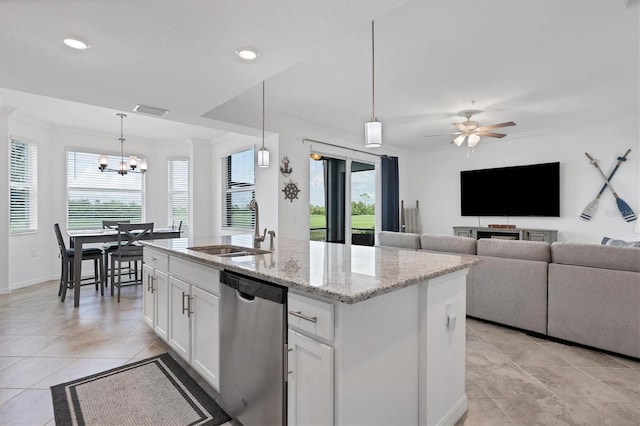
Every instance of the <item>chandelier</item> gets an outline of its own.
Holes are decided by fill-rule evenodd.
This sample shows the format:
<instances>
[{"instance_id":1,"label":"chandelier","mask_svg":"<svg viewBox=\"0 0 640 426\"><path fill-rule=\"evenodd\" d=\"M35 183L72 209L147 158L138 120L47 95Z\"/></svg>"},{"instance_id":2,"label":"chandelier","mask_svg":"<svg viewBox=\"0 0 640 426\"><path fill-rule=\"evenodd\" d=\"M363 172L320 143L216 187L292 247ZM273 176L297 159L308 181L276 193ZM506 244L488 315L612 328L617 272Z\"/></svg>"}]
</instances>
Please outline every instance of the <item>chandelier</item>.
<instances>
[{"instance_id":1,"label":"chandelier","mask_svg":"<svg viewBox=\"0 0 640 426\"><path fill-rule=\"evenodd\" d=\"M124 177L128 172L143 173L147 172L147 160L143 159L139 160L136 156L130 156L126 162L124 158L123 147L125 139L123 136L123 119L128 115L121 113L115 114L120 117L121 125L121 130L119 139L121 147L121 157L119 167L118 169L113 169L108 167L108 155L101 155L99 159L99 170L102 172L106 171L111 172L116 172Z\"/></svg>"}]
</instances>

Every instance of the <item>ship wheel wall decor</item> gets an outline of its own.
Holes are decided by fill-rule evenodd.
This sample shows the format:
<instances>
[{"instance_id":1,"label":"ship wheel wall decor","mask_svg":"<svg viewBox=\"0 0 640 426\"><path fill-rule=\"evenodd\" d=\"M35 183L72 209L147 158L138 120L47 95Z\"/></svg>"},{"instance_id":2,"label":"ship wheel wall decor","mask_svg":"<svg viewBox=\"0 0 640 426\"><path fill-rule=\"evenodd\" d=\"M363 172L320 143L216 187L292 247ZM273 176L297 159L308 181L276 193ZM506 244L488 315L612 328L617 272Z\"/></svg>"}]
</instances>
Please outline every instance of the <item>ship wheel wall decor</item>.
<instances>
[{"instance_id":1,"label":"ship wheel wall decor","mask_svg":"<svg viewBox=\"0 0 640 426\"><path fill-rule=\"evenodd\" d=\"M296 183L289 179L289 183L285 183L285 187L282 191L284 194L285 200L289 199L292 203L294 199L298 199L298 194L300 191Z\"/></svg>"}]
</instances>

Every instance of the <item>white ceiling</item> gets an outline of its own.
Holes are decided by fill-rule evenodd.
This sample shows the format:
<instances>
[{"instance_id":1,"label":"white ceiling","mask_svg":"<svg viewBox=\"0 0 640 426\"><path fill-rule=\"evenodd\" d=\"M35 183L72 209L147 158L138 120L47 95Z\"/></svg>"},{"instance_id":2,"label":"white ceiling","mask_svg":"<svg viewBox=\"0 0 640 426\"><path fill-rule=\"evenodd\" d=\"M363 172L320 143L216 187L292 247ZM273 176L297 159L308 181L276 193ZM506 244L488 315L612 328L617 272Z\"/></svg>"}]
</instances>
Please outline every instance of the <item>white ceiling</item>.
<instances>
[{"instance_id":1,"label":"white ceiling","mask_svg":"<svg viewBox=\"0 0 640 426\"><path fill-rule=\"evenodd\" d=\"M376 68L376 115L383 123L385 144L408 149L447 145L459 110L473 108L485 111L474 117L482 125L514 120L518 126L504 129L515 140L519 134L640 114L640 8L637 0L481 0L322 0L188 0L30 1L0 1L0 89L0 100L25 114L49 123L115 133L119 128L114 112L128 112L127 131L142 137L165 138L198 137L215 139L228 131L247 131L228 123L260 128L261 80L266 80L266 115L314 123L361 141L364 123L371 114L371 20L375 20ZM152 119L129 111L138 103L170 109L165 120ZM61 43L69 34L84 38L93 46L85 51L74 51ZM242 62L233 52L240 46L257 47L261 56L254 62Z\"/></svg>"}]
</instances>

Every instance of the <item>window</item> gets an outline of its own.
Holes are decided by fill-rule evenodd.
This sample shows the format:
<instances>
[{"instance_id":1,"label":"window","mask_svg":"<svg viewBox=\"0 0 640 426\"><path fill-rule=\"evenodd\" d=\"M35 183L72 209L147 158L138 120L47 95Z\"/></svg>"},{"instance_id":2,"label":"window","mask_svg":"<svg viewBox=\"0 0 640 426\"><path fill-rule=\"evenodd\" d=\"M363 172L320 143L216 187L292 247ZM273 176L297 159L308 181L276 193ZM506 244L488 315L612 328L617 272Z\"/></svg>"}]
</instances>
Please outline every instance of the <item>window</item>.
<instances>
[{"instance_id":1,"label":"window","mask_svg":"<svg viewBox=\"0 0 640 426\"><path fill-rule=\"evenodd\" d=\"M371 246L375 244L376 208L376 165L350 158L342 159L319 154L314 152L310 159L310 239L316 241L324 241L342 243L349 240L354 245L366 245Z\"/></svg>"},{"instance_id":2,"label":"window","mask_svg":"<svg viewBox=\"0 0 640 426\"><path fill-rule=\"evenodd\" d=\"M189 183L189 163L187 159L172 159L168 161L169 167L169 223L176 221L182 221L182 229L188 229Z\"/></svg>"},{"instance_id":3,"label":"window","mask_svg":"<svg viewBox=\"0 0 640 426\"><path fill-rule=\"evenodd\" d=\"M236 153L222 159L222 169L223 173L222 180L223 184L222 193L222 228L252 229L255 222L255 212L249 208L249 204L255 195L255 184L254 151L252 149Z\"/></svg>"},{"instance_id":4,"label":"window","mask_svg":"<svg viewBox=\"0 0 640 426\"><path fill-rule=\"evenodd\" d=\"M37 146L32 143L11 139L10 154L10 233L17 233L34 231L38 229L37 222Z\"/></svg>"},{"instance_id":5,"label":"window","mask_svg":"<svg viewBox=\"0 0 640 426\"><path fill-rule=\"evenodd\" d=\"M67 221L68 229L91 229L102 228L102 220L129 220L133 222L143 222L144 179L142 173L129 173L123 176L116 173L102 172L98 169L99 154L73 151L67 151ZM121 160L120 156L109 156L108 160L110 164L118 164Z\"/></svg>"}]
</instances>

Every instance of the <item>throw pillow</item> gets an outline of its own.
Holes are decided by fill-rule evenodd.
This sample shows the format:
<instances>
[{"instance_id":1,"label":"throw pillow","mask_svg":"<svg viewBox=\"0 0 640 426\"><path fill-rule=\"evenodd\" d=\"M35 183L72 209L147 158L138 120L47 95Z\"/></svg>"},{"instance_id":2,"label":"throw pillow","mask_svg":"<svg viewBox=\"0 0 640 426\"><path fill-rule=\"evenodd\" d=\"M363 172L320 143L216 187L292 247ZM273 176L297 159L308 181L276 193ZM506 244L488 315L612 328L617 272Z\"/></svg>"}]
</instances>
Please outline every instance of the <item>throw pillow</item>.
<instances>
[{"instance_id":1,"label":"throw pillow","mask_svg":"<svg viewBox=\"0 0 640 426\"><path fill-rule=\"evenodd\" d=\"M613 239L608 237L604 237L601 242L602 245L620 246L625 247L640 247L640 241L632 241L628 242L623 240Z\"/></svg>"}]
</instances>

